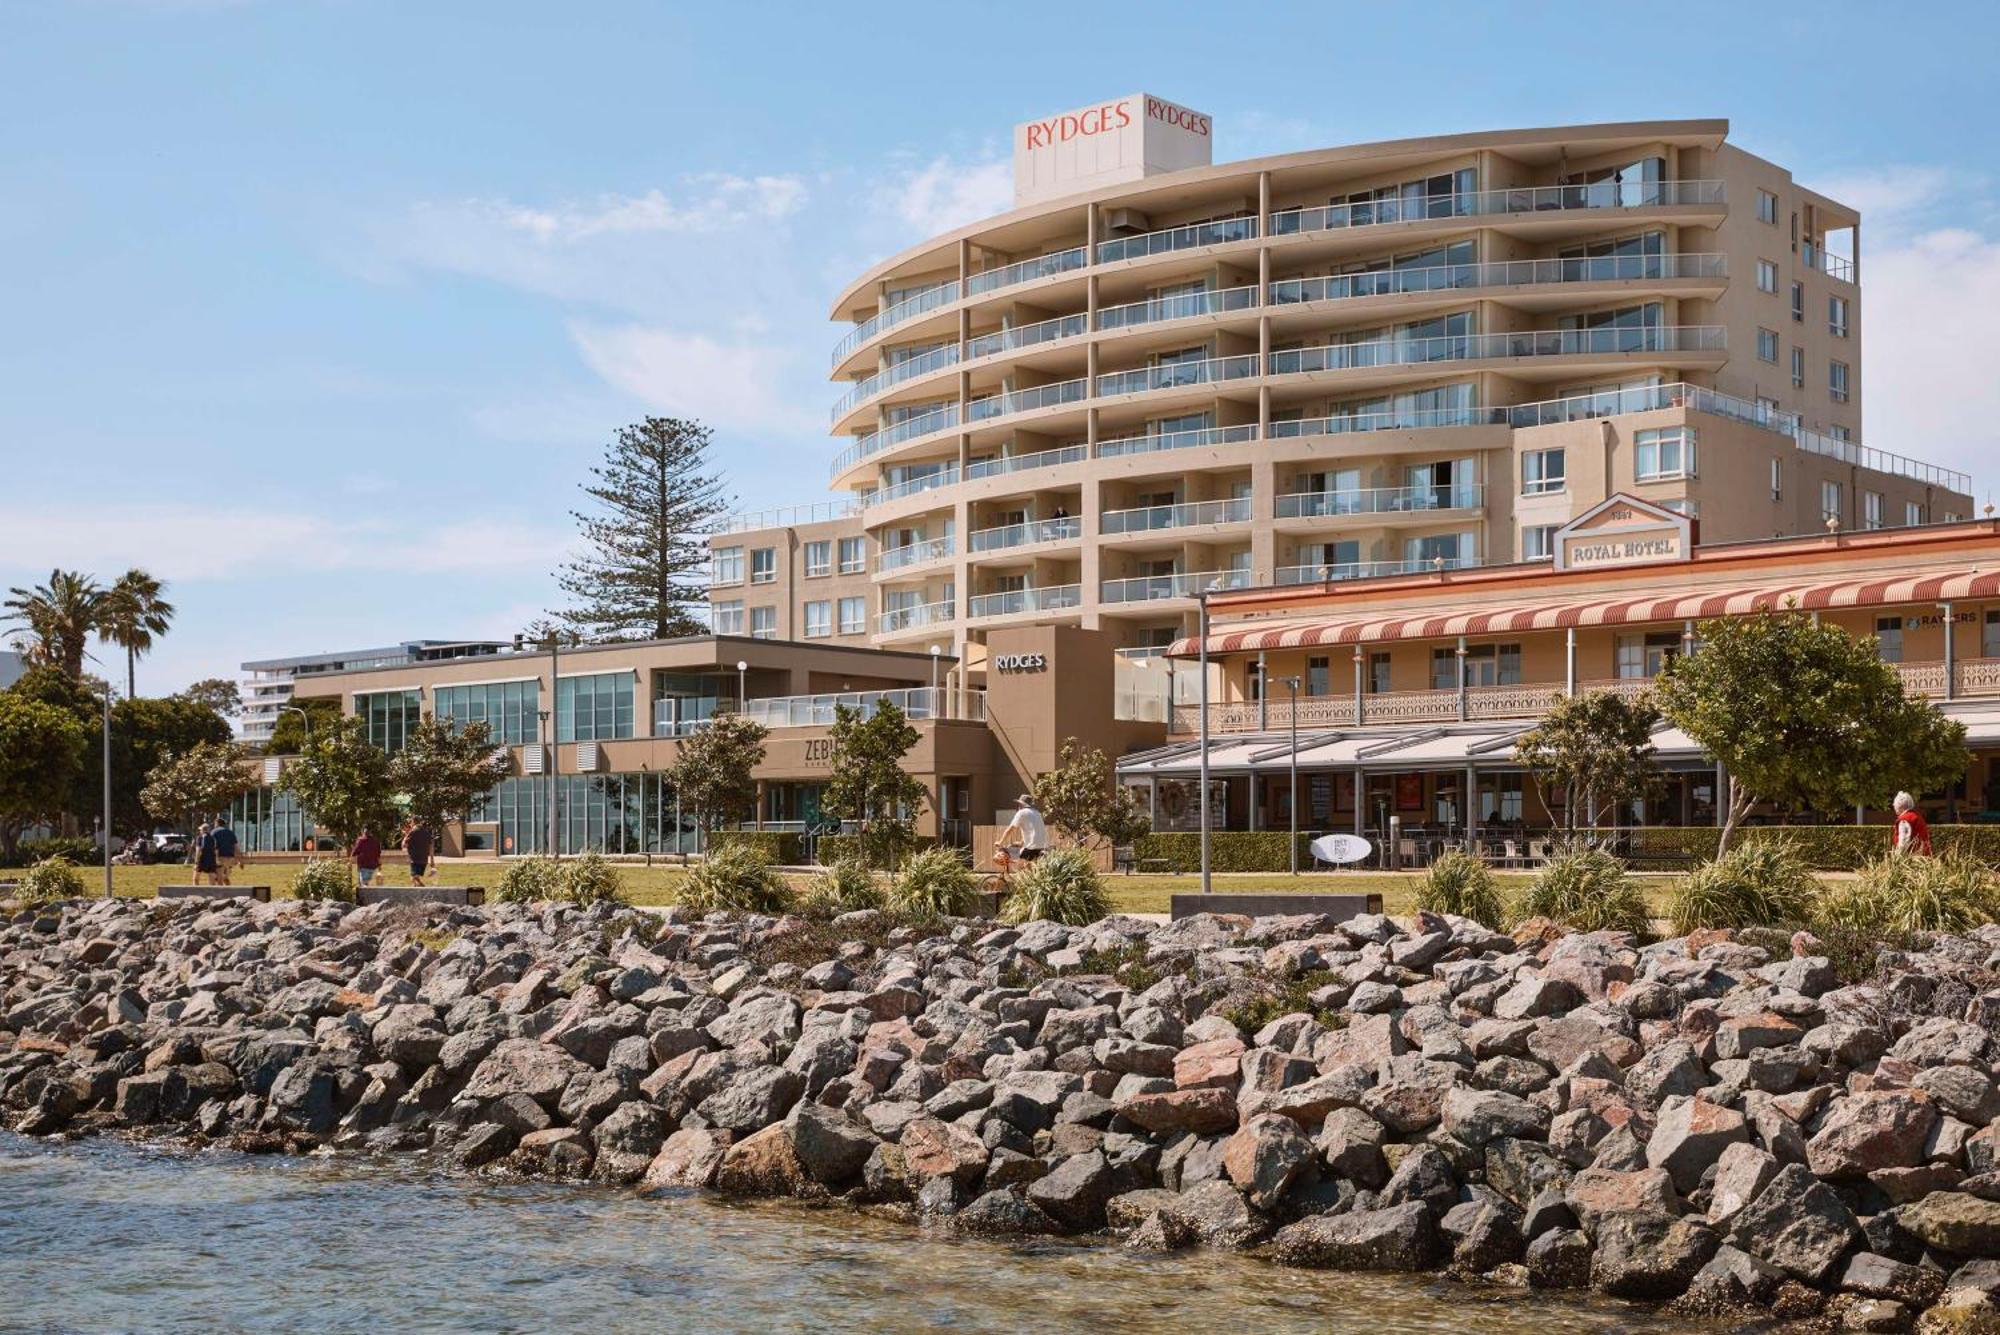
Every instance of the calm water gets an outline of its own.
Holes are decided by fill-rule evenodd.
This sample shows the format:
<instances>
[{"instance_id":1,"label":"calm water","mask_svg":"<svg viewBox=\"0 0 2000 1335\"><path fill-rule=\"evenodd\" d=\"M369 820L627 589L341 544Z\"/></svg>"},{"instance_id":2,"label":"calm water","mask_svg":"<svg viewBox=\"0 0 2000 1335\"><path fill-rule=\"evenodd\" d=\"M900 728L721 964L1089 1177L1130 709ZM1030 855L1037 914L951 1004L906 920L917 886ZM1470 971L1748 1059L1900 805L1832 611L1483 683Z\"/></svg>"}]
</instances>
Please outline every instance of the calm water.
<instances>
[{"instance_id":1,"label":"calm water","mask_svg":"<svg viewBox=\"0 0 2000 1335\"><path fill-rule=\"evenodd\" d=\"M1368 1330L1373 1335L1467 1329L1489 1334L1686 1328L1624 1305L1517 1297L1430 1281L1304 1273L1219 1254L1137 1259L1111 1247L1058 1244L1022 1246L940 1240L844 1211L724 1204L700 1198L641 1200L624 1193L548 1185L486 1183L436 1175L414 1160L248 1158L101 1142L51 1145L0 1133L0 1329L11 1331L817 1330L1150 1331L1178 1326L1199 1332Z\"/></svg>"}]
</instances>

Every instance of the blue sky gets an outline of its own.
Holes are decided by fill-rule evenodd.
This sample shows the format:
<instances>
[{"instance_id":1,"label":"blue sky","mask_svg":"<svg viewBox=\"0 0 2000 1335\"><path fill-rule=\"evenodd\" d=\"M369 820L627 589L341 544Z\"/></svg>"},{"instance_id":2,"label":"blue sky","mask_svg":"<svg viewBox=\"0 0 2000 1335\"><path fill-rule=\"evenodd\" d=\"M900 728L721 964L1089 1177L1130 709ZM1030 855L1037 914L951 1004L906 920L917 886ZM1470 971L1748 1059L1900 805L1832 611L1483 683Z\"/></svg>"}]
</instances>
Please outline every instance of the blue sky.
<instances>
[{"instance_id":1,"label":"blue sky","mask_svg":"<svg viewBox=\"0 0 2000 1335\"><path fill-rule=\"evenodd\" d=\"M1238 5L710 5L324 0L0 0L0 587L42 578L54 563L111 574L137 562L170 580L179 626L140 671L141 691L167 691L250 658L436 635L505 635L560 600L550 575L571 539L576 485L612 430L650 411L704 417L742 509L820 499L826 474L827 305L840 284L885 252L1009 204L1008 132L1015 121L1142 88L1215 115L1218 159L1424 133L1665 116L1727 116L1736 141L1864 209L1865 441L1993 478L2000 386L1986 349L2000 288L1993 77L2000 9L1989 5L1374 6Z\"/></svg>"}]
</instances>

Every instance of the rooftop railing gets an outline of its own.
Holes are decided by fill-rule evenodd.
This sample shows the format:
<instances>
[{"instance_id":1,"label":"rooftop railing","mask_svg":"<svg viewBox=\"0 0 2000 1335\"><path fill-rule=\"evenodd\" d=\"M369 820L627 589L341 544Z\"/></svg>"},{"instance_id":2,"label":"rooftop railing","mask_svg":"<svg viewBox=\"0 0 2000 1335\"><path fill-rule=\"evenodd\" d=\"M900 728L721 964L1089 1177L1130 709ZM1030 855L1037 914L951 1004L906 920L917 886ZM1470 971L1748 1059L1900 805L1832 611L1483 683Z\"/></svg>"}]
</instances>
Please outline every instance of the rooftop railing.
<instances>
[{"instance_id":1,"label":"rooftop railing","mask_svg":"<svg viewBox=\"0 0 2000 1335\"><path fill-rule=\"evenodd\" d=\"M1003 330L971 338L967 344L967 361L1025 347L1035 346L1081 335L1088 330L1087 315L1075 314Z\"/></svg>"},{"instance_id":2,"label":"rooftop railing","mask_svg":"<svg viewBox=\"0 0 2000 1335\"><path fill-rule=\"evenodd\" d=\"M1251 518L1251 499L1246 497L1103 511L1100 520L1101 530L1105 535L1154 531L1204 525L1244 522Z\"/></svg>"},{"instance_id":3,"label":"rooftop railing","mask_svg":"<svg viewBox=\"0 0 2000 1335\"><path fill-rule=\"evenodd\" d=\"M1822 246L1807 242L1801 245L1801 257L1807 266L1838 280L1850 284L1856 281L1854 264L1852 260L1829 252Z\"/></svg>"},{"instance_id":4,"label":"rooftop railing","mask_svg":"<svg viewBox=\"0 0 2000 1335\"><path fill-rule=\"evenodd\" d=\"M836 344L831 360L835 366L851 352L880 333L959 299L961 291L959 280L951 279L914 293L858 324Z\"/></svg>"},{"instance_id":5,"label":"rooftop railing","mask_svg":"<svg viewBox=\"0 0 2000 1335\"><path fill-rule=\"evenodd\" d=\"M790 527L837 520L857 513L860 507L853 501L840 500L798 505L730 515L717 522L714 532L723 535L772 528Z\"/></svg>"},{"instance_id":6,"label":"rooftop railing","mask_svg":"<svg viewBox=\"0 0 2000 1335\"><path fill-rule=\"evenodd\" d=\"M1275 236L1426 219L1554 212L1571 210L1649 208L1682 205L1713 205L1725 202L1724 184L1718 180L1684 180L1680 181L1626 182L1606 181L1583 185L1547 186L1383 198L1273 212L1269 232Z\"/></svg>"},{"instance_id":7,"label":"rooftop railing","mask_svg":"<svg viewBox=\"0 0 2000 1335\"><path fill-rule=\"evenodd\" d=\"M966 282L966 295L974 296L1084 267L1088 262L1088 249L1085 245L1031 258L969 276Z\"/></svg>"},{"instance_id":8,"label":"rooftop railing","mask_svg":"<svg viewBox=\"0 0 2000 1335\"><path fill-rule=\"evenodd\" d=\"M1243 241L1258 236L1258 219L1247 216L1169 228L1100 242L1097 247L1097 262L1106 263L1192 248Z\"/></svg>"},{"instance_id":9,"label":"rooftop railing","mask_svg":"<svg viewBox=\"0 0 2000 1335\"><path fill-rule=\"evenodd\" d=\"M1155 297L1144 301L1100 309L1097 314L1098 329L1105 330L1134 327L1155 323L1255 308L1259 304L1255 285Z\"/></svg>"},{"instance_id":10,"label":"rooftop railing","mask_svg":"<svg viewBox=\"0 0 2000 1335\"><path fill-rule=\"evenodd\" d=\"M982 618L1030 612L1046 612L1073 609L1081 605L1082 585L1071 584L1013 590L972 596L968 601L967 618Z\"/></svg>"},{"instance_id":11,"label":"rooftop railing","mask_svg":"<svg viewBox=\"0 0 2000 1335\"><path fill-rule=\"evenodd\" d=\"M1056 541L1073 540L1081 537L1082 527L1080 516L1031 520L973 531L968 536L968 552L981 552L1001 550Z\"/></svg>"},{"instance_id":12,"label":"rooftop railing","mask_svg":"<svg viewBox=\"0 0 2000 1335\"><path fill-rule=\"evenodd\" d=\"M1106 396L1234 380L1255 376L1258 372L1258 358L1252 354L1163 364L1100 375L1096 383L1097 395Z\"/></svg>"},{"instance_id":13,"label":"rooftop railing","mask_svg":"<svg viewBox=\"0 0 2000 1335\"><path fill-rule=\"evenodd\" d=\"M1542 259L1380 270L1358 273L1274 281L1270 286L1273 306L1399 294L1511 286L1619 281L1655 281L1726 276L1727 256L1721 253L1692 252L1687 253Z\"/></svg>"},{"instance_id":14,"label":"rooftop railing","mask_svg":"<svg viewBox=\"0 0 2000 1335\"><path fill-rule=\"evenodd\" d=\"M1100 597L1103 603L1122 603L1198 597L1202 592L1251 587L1251 573L1246 570L1228 570L1152 575L1102 581Z\"/></svg>"},{"instance_id":15,"label":"rooftop railing","mask_svg":"<svg viewBox=\"0 0 2000 1335\"><path fill-rule=\"evenodd\" d=\"M1275 499L1276 518L1319 518L1360 515L1414 513L1461 509L1477 509L1483 505L1483 485L1474 483L1436 486L1417 486L1280 493Z\"/></svg>"}]
</instances>

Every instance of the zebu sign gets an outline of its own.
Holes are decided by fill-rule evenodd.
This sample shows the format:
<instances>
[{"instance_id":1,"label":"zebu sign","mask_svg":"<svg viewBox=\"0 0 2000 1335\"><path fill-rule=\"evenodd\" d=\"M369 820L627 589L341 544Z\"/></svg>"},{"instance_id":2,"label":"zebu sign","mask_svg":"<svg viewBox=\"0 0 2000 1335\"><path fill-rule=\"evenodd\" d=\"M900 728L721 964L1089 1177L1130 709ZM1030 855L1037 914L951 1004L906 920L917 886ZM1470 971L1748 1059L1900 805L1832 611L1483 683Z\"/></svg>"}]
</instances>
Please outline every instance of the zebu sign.
<instances>
[{"instance_id":1,"label":"zebu sign","mask_svg":"<svg viewBox=\"0 0 2000 1335\"><path fill-rule=\"evenodd\" d=\"M1147 94L1133 94L1016 125L1014 132L1015 204L1019 206L1158 173L1209 165L1212 161L1212 117Z\"/></svg>"}]
</instances>

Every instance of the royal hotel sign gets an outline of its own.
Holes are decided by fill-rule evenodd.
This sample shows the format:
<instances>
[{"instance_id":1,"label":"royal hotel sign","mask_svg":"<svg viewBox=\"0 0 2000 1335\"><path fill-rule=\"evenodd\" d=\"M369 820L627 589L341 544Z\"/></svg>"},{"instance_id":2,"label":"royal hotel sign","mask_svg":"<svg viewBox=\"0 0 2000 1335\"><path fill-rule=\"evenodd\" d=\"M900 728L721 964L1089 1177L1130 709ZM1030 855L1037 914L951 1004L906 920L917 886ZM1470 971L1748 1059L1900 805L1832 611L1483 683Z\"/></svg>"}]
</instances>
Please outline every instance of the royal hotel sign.
<instances>
[{"instance_id":1,"label":"royal hotel sign","mask_svg":"<svg viewBox=\"0 0 2000 1335\"><path fill-rule=\"evenodd\" d=\"M1677 512L1624 494L1615 494L1564 525L1555 535L1555 567L1560 570L1586 570L1610 567L1672 563L1689 559L1697 539L1696 521Z\"/></svg>"}]
</instances>

